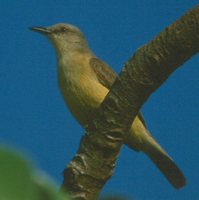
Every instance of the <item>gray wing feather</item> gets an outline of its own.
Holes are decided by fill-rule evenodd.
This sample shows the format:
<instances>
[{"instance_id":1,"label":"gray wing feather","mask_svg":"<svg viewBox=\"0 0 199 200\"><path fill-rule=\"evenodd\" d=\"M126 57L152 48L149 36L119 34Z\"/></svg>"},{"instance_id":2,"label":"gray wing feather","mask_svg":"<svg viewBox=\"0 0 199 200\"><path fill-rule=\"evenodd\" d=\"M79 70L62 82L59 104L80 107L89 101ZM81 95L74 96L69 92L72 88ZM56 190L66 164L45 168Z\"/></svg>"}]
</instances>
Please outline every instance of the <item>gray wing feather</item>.
<instances>
[{"instance_id":1,"label":"gray wing feather","mask_svg":"<svg viewBox=\"0 0 199 200\"><path fill-rule=\"evenodd\" d=\"M97 58L94 57L90 59L90 65L91 67L94 71L97 76L98 81L104 86L109 89L110 89L117 77L117 74L112 70L113 69L109 67L109 65Z\"/></svg>"}]
</instances>

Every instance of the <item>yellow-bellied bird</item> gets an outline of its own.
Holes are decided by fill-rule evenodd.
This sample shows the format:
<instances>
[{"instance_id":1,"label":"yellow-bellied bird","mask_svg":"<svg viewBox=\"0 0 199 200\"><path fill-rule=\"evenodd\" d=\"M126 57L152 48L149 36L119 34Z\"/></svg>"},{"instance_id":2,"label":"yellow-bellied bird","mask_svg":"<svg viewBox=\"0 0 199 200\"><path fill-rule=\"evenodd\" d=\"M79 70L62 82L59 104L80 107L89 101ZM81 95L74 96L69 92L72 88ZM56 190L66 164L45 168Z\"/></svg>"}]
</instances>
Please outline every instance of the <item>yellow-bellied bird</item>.
<instances>
[{"instance_id":1,"label":"yellow-bellied bird","mask_svg":"<svg viewBox=\"0 0 199 200\"><path fill-rule=\"evenodd\" d=\"M58 24L48 27L32 27L31 30L44 34L51 42L55 48L58 62L58 80L60 89L68 108L80 124L84 127L92 120L96 111L104 99L117 76L115 72L104 62L98 58L96 56L91 50L82 32L75 26L68 24ZM174 162L155 140L146 128L142 115L139 113L134 120L125 140L125 144L135 150L144 152L154 162L161 172L165 175L168 180L175 188L179 188L185 185L185 179L183 174Z\"/></svg>"}]
</instances>

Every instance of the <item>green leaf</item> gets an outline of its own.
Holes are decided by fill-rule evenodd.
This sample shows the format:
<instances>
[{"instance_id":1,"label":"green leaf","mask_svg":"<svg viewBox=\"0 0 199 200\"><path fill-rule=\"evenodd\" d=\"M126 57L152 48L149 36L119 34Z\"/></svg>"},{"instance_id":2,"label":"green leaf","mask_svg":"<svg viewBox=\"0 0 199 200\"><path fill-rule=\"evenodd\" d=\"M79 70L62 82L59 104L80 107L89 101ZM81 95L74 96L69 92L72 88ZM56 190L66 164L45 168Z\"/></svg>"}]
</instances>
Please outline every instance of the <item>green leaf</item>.
<instances>
[{"instance_id":1,"label":"green leaf","mask_svg":"<svg viewBox=\"0 0 199 200\"><path fill-rule=\"evenodd\" d=\"M44 174L35 170L30 166L28 162L26 162L22 156L15 152L4 148L0 147L0 200L70 200L67 196L61 192L58 192L57 188Z\"/></svg>"},{"instance_id":2,"label":"green leaf","mask_svg":"<svg viewBox=\"0 0 199 200\"><path fill-rule=\"evenodd\" d=\"M0 199L5 200L31 200L35 199L31 197L34 195L32 194L33 190L32 191L33 184L31 180L31 172L32 170L22 158L22 157L10 150L9 151L4 148L1 148L0 151Z\"/></svg>"}]
</instances>

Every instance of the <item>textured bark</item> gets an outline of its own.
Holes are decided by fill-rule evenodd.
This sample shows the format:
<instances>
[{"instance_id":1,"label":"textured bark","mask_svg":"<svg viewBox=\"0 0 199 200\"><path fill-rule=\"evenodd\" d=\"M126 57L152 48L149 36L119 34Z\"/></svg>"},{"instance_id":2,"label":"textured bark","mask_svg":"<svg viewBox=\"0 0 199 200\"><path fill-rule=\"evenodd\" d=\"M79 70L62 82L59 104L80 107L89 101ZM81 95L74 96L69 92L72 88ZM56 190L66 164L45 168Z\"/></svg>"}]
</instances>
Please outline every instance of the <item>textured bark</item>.
<instances>
[{"instance_id":1,"label":"textured bark","mask_svg":"<svg viewBox=\"0 0 199 200\"><path fill-rule=\"evenodd\" d=\"M82 138L79 150L75 156L64 171L64 180L62 188L66 190L71 194L73 198L90 200L91 199L96 199L102 188L108 179L112 176L116 161L125 137L125 133L129 128L134 118L143 104L147 99L169 76L176 69L192 56L198 52L199 48L199 5L186 14L179 20L167 28L146 45L138 49L125 65L119 77L114 84L110 92L106 97L99 110L98 117L91 122L88 126L85 134Z\"/></svg>"}]
</instances>

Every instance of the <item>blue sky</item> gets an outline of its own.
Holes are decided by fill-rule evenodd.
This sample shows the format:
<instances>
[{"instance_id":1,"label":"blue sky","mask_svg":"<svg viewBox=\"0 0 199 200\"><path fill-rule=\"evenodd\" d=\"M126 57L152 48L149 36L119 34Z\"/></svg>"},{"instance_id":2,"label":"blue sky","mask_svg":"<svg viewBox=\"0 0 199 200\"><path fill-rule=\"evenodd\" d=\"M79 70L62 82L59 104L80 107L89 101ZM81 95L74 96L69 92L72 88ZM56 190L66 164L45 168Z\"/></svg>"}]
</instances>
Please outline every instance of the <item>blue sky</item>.
<instances>
[{"instance_id":1,"label":"blue sky","mask_svg":"<svg viewBox=\"0 0 199 200\"><path fill-rule=\"evenodd\" d=\"M162 30L181 16L189 9L197 4L197 0L170 0L164 1L150 0L126 0L122 1L104 0L97 1L89 0L65 0L21 1L0 0L0 22L1 26L0 37L0 58L0 143L10 145L25 152L36 164L40 168L45 171L60 184L62 180L62 171L75 153L78 147L80 138L84 131L77 123L66 108L59 91L57 84L57 76L56 59L54 51L47 39L27 29L31 26L46 26L61 22L71 23L81 28L89 42L90 46L97 56L109 63L119 73L125 61L132 55L135 50L149 41ZM105 186L103 193L111 192L117 194L122 194L135 199L172 200L199 199L199 193L198 189L199 181L198 171L199 167L199 150L198 145L199 133L198 120L199 106L198 102L199 88L198 80L199 74L199 57L195 56L174 73L164 85L150 97L143 107L142 111L150 131L153 135L174 159L184 172L188 182L187 186L180 190L173 189L146 156L141 153L136 153L124 147L118 160L116 169L112 178Z\"/></svg>"}]
</instances>

